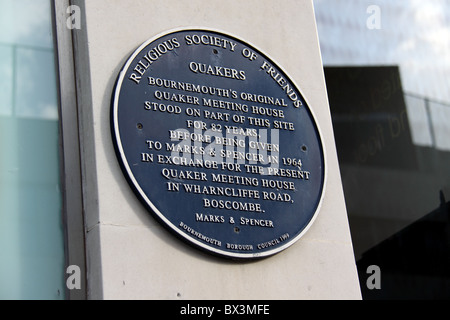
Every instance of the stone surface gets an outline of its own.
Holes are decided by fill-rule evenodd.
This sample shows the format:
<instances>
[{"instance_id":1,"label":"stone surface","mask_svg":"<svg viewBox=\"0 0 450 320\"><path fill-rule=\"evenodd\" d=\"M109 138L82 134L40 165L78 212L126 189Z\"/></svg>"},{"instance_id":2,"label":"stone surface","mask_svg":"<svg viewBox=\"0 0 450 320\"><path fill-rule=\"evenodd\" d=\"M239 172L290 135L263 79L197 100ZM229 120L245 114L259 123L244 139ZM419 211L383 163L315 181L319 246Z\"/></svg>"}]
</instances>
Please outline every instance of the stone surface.
<instances>
[{"instance_id":1,"label":"stone surface","mask_svg":"<svg viewBox=\"0 0 450 320\"><path fill-rule=\"evenodd\" d=\"M340 177L313 11L312 2L291 0L278 2L266 0L240 1L236 0L216 1L134 0L97 0L93 1L73 1L84 8L83 28L76 31L76 41L80 44L76 55L79 83L85 87L80 98L83 125L82 140L82 156L84 156L84 188L95 192L85 192L85 217L87 232L87 247L89 298L94 299L361 299ZM235 35L269 55L289 76L300 90L315 115L323 140L327 170L325 193L321 209L313 225L301 239L286 250L264 260L249 262L240 262L214 257L188 246L167 232L146 210L131 190L119 166L111 139L110 116L111 95L118 73L131 53L146 40L170 29L195 26L223 31L228 34Z\"/></svg>"}]
</instances>

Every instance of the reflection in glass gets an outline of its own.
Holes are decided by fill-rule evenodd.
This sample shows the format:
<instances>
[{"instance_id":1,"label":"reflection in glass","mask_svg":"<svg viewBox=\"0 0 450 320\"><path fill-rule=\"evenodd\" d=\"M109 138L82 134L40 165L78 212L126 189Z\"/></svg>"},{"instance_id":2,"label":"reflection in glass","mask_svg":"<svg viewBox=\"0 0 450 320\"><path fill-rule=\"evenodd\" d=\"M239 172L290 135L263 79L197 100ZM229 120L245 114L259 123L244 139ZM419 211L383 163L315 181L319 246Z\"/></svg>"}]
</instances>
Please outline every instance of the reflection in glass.
<instances>
[{"instance_id":1,"label":"reflection in glass","mask_svg":"<svg viewBox=\"0 0 450 320\"><path fill-rule=\"evenodd\" d=\"M367 299L450 298L450 153L450 26L450 2L437 0L425 1L397 0L314 0L317 24L338 155L348 214L363 296ZM366 270L369 265L379 265L382 275L382 290L369 290L365 282L368 276Z\"/></svg>"},{"instance_id":2,"label":"reflection in glass","mask_svg":"<svg viewBox=\"0 0 450 320\"><path fill-rule=\"evenodd\" d=\"M24 47L26 48L18 48L16 52L16 59L17 63L16 70L16 81L17 87L21 89L15 92L15 111L17 116L23 118L27 117L54 120L58 118L56 103L56 88L53 51L48 50Z\"/></svg>"},{"instance_id":3,"label":"reflection in glass","mask_svg":"<svg viewBox=\"0 0 450 320\"><path fill-rule=\"evenodd\" d=\"M50 0L0 0L0 194L0 299L64 299L64 252L61 213L61 194L59 188L58 120L54 58L51 24Z\"/></svg>"}]
</instances>

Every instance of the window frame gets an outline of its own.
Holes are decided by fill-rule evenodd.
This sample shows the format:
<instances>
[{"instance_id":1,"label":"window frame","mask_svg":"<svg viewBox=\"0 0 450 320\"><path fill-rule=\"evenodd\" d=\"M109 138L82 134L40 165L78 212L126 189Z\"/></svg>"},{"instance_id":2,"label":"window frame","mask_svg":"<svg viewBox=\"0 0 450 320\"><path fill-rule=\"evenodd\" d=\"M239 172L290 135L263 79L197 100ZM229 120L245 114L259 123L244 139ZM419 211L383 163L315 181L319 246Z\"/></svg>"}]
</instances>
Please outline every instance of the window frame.
<instances>
[{"instance_id":1,"label":"window frame","mask_svg":"<svg viewBox=\"0 0 450 320\"><path fill-rule=\"evenodd\" d=\"M65 263L65 300L85 300L88 296L86 272L87 268L86 259L86 244L84 213L82 161L80 139L80 125L78 87L76 79L76 73L74 35L75 29L68 28L66 23L69 16L67 10L71 4L69 0L51 0L53 35L54 42L57 86L58 102L59 127L60 174L62 197L62 212L64 235ZM68 277L75 274L67 271L70 265L79 266L81 288L69 289L67 283Z\"/></svg>"}]
</instances>

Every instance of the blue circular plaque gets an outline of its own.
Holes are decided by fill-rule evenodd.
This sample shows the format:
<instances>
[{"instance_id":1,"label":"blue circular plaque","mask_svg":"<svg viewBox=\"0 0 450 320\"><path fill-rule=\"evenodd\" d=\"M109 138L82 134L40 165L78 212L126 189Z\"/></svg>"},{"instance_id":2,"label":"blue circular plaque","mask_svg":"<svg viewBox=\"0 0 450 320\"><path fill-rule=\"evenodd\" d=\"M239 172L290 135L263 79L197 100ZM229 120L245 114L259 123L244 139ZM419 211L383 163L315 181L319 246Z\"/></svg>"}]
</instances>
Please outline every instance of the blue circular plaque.
<instances>
[{"instance_id":1,"label":"blue circular plaque","mask_svg":"<svg viewBox=\"0 0 450 320\"><path fill-rule=\"evenodd\" d=\"M325 181L325 159L321 136L309 105L298 88L281 68L263 52L236 37L217 31L197 29L178 29L157 36L142 44L128 59L118 77L113 95L112 110L112 132L118 158L124 173L135 193L153 215L166 227L187 242L214 254L234 258L261 258L277 253L291 245L301 237L314 221L321 203Z\"/></svg>"}]
</instances>

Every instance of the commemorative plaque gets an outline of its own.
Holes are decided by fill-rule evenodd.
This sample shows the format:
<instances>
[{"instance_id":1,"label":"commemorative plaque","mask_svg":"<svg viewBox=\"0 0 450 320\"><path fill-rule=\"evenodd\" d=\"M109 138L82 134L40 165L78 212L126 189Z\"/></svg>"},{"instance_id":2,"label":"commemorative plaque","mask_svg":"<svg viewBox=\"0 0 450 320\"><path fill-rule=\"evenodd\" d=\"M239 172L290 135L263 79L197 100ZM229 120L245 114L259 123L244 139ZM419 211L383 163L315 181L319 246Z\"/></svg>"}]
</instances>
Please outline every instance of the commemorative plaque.
<instances>
[{"instance_id":1,"label":"commemorative plaque","mask_svg":"<svg viewBox=\"0 0 450 320\"><path fill-rule=\"evenodd\" d=\"M274 254L288 247L300 238L313 222L320 206L325 182L325 158L320 134L310 107L298 88L281 68L262 51L236 37L217 31L197 29L178 29L167 32L145 42L128 59L118 77L112 100L112 133L117 155L125 176L138 197L157 220L188 243L214 254L234 258L259 258Z\"/></svg>"}]
</instances>

